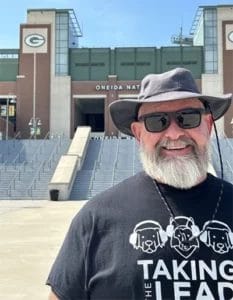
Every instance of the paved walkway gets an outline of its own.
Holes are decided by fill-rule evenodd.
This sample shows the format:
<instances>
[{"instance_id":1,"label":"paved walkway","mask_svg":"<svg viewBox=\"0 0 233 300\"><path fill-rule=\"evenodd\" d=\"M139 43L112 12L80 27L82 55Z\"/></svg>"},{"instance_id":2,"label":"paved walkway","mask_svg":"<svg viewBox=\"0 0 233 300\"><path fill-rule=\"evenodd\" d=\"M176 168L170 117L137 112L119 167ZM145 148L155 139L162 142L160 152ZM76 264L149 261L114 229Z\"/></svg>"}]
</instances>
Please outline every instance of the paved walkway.
<instances>
[{"instance_id":1,"label":"paved walkway","mask_svg":"<svg viewBox=\"0 0 233 300\"><path fill-rule=\"evenodd\" d=\"M51 266L59 249L72 218L86 201L64 201L60 202L54 201L23 201L13 200L11 201L0 201L0 299L9 300L44 300L48 299L49 289L45 284L46 279Z\"/></svg>"}]
</instances>

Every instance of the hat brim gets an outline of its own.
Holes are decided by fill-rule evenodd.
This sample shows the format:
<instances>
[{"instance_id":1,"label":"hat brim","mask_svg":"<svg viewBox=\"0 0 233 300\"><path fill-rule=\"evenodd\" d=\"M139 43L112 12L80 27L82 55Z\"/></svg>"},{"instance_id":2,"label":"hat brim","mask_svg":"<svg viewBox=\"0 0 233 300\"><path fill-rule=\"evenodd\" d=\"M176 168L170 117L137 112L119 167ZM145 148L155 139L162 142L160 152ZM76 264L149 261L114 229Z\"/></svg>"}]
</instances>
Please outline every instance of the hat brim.
<instances>
[{"instance_id":1,"label":"hat brim","mask_svg":"<svg viewBox=\"0 0 233 300\"><path fill-rule=\"evenodd\" d=\"M181 91L173 91L153 96L147 99L122 99L112 102L109 107L112 120L117 129L123 133L128 135L133 136L131 129L131 123L137 120L137 115L140 104L145 103L161 102L172 101L183 99L198 98L203 102L207 102L211 110L213 115L213 119L216 120L223 116L230 106L232 98L232 94L227 94L220 97L216 97L204 95L196 93L187 92Z\"/></svg>"}]
</instances>

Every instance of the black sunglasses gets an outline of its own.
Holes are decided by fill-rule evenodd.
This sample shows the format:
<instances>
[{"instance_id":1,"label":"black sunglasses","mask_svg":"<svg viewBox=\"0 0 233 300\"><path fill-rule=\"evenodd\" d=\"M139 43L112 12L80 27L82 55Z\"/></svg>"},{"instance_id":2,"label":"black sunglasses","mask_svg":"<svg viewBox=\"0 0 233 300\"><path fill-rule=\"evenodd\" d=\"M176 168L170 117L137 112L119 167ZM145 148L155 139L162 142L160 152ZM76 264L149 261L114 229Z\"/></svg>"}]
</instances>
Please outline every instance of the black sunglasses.
<instances>
[{"instance_id":1,"label":"black sunglasses","mask_svg":"<svg viewBox=\"0 0 233 300\"><path fill-rule=\"evenodd\" d=\"M145 126L148 132L161 132L169 127L171 122L171 119L174 119L178 126L183 129L188 129L195 128L199 126L201 122L201 116L207 111L203 108L186 108L188 109L183 109L178 111L172 112L162 112L152 113L140 116L137 121L144 121Z\"/></svg>"}]
</instances>

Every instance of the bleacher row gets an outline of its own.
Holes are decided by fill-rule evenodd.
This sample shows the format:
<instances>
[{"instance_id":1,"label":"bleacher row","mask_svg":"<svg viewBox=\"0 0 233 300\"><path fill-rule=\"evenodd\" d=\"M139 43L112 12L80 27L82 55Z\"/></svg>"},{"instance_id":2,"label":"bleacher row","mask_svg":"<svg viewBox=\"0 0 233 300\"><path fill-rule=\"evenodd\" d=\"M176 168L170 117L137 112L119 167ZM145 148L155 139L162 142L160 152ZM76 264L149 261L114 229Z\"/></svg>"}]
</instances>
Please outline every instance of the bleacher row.
<instances>
[{"instance_id":1,"label":"bleacher row","mask_svg":"<svg viewBox=\"0 0 233 300\"><path fill-rule=\"evenodd\" d=\"M70 197L72 199L89 199L98 193L116 184L126 178L136 173L142 169L138 156L137 145L134 139L116 139L90 139L88 150L82 169L78 173L76 177Z\"/></svg>"},{"instance_id":2,"label":"bleacher row","mask_svg":"<svg viewBox=\"0 0 233 300\"><path fill-rule=\"evenodd\" d=\"M76 200L81 199L89 199L98 193L108 188L126 178L136 173L142 169L138 154L138 146L134 138L128 138L126 139L94 139L90 140L87 154L82 168L78 173L76 177L70 197L70 199ZM233 139L227 139L223 138L220 140L224 171L224 178L228 181L233 183ZM217 148L216 140L212 139L212 163L218 177L221 173L219 159Z\"/></svg>"},{"instance_id":3,"label":"bleacher row","mask_svg":"<svg viewBox=\"0 0 233 300\"><path fill-rule=\"evenodd\" d=\"M0 199L14 199L18 200L23 199L49 199L48 184L52 176L61 155L66 152L71 140L61 136L56 136L52 138L41 140L33 140L35 139L23 140L17 139L5 141L7 140L0 141Z\"/></svg>"},{"instance_id":4,"label":"bleacher row","mask_svg":"<svg viewBox=\"0 0 233 300\"><path fill-rule=\"evenodd\" d=\"M231 182L233 185L233 138L221 138L220 141L220 149L223 162L224 175L224 179L227 181ZM212 163L214 168L216 172L219 177L221 176L221 171L219 159L219 156L217 148L217 144L216 139L212 139Z\"/></svg>"},{"instance_id":5,"label":"bleacher row","mask_svg":"<svg viewBox=\"0 0 233 300\"><path fill-rule=\"evenodd\" d=\"M52 176L60 157L67 152L69 146L71 141L65 137L59 136L50 139L38 140L18 140L0 141L0 199L49 199L48 184ZM138 146L134 138L101 138L99 137L90 139L86 156L82 168L76 175L70 196L70 200L80 200L89 199L98 193L116 184L126 178L136 173L142 169L138 154ZM223 162L225 179L233 183L233 139L227 139L223 138L220 140ZM220 166L216 143L216 140L212 139L212 164L218 176L220 176Z\"/></svg>"}]
</instances>

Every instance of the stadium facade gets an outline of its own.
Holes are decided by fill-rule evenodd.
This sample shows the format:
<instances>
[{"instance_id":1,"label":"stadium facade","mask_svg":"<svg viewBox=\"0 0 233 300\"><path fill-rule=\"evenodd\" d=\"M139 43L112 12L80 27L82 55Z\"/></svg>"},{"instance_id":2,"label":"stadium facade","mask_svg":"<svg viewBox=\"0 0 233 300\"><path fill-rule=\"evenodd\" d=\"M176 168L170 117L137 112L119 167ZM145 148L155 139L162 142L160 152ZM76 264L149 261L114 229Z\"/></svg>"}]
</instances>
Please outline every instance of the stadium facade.
<instances>
[{"instance_id":1,"label":"stadium facade","mask_svg":"<svg viewBox=\"0 0 233 300\"><path fill-rule=\"evenodd\" d=\"M220 5L218 6L200 6L194 18L191 30L191 37L185 38L181 36L174 37L174 42L179 44L175 46L158 48L154 47L94 48L80 48L78 44L78 38L82 35L76 15L72 9L28 9L27 14L27 23L20 25L20 42L19 49L0 49L0 132L2 137L8 138L19 132L23 138L36 137L43 137L48 132L55 134L63 134L72 137L77 127L85 125L91 126L92 131L107 135L119 135L113 124L108 112L108 104L120 98L136 98L140 87L140 81L147 73L160 73L175 67L184 66L192 71L199 87L202 92L208 94L216 94L229 93L233 91L233 5ZM232 138L233 124L233 105L226 116L217 122L220 133Z\"/></svg>"}]
</instances>

